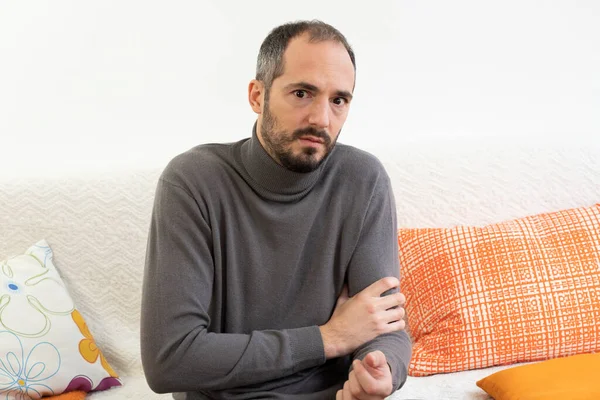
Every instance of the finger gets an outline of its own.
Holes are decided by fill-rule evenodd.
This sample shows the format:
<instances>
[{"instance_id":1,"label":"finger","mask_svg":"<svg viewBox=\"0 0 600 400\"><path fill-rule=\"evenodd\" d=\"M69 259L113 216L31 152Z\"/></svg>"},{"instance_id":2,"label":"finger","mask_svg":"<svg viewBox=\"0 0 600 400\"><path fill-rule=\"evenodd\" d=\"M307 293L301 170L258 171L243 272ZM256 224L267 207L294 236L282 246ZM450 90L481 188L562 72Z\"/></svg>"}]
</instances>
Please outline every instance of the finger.
<instances>
[{"instance_id":1,"label":"finger","mask_svg":"<svg viewBox=\"0 0 600 400\"><path fill-rule=\"evenodd\" d=\"M388 309L405 305L405 296L399 292L391 294L381 297L376 300L380 309Z\"/></svg>"},{"instance_id":2,"label":"finger","mask_svg":"<svg viewBox=\"0 0 600 400\"><path fill-rule=\"evenodd\" d=\"M404 306L406 303L406 298L404 294L400 292L399 293L399 300L401 305Z\"/></svg>"},{"instance_id":3,"label":"finger","mask_svg":"<svg viewBox=\"0 0 600 400\"><path fill-rule=\"evenodd\" d=\"M397 308L393 308L385 310L380 312L380 318L384 321L389 323L391 322L395 322L403 319L405 315L405 311L404 308L399 307Z\"/></svg>"},{"instance_id":4,"label":"finger","mask_svg":"<svg viewBox=\"0 0 600 400\"><path fill-rule=\"evenodd\" d=\"M343 400L343 394L342 390L338 390L336 394L336 400Z\"/></svg>"},{"instance_id":5,"label":"finger","mask_svg":"<svg viewBox=\"0 0 600 400\"><path fill-rule=\"evenodd\" d=\"M365 367L362 362L357 360L353 365L356 377L361 387L365 393L372 396L386 393L381 393L380 385L378 385L378 381L373 377Z\"/></svg>"},{"instance_id":6,"label":"finger","mask_svg":"<svg viewBox=\"0 0 600 400\"><path fill-rule=\"evenodd\" d=\"M368 355L364 358L364 362L369 366L375 369L379 369L383 366L387 367L387 361L384 353L378 350L366 354Z\"/></svg>"},{"instance_id":7,"label":"finger","mask_svg":"<svg viewBox=\"0 0 600 400\"><path fill-rule=\"evenodd\" d=\"M375 282L363 290L361 293L363 292L369 296L374 297L379 297L383 293L391 289L399 287L399 280L395 277L385 277Z\"/></svg>"},{"instance_id":8,"label":"finger","mask_svg":"<svg viewBox=\"0 0 600 400\"><path fill-rule=\"evenodd\" d=\"M343 400L358 400L352 394L349 381L346 381L343 387Z\"/></svg>"},{"instance_id":9,"label":"finger","mask_svg":"<svg viewBox=\"0 0 600 400\"><path fill-rule=\"evenodd\" d=\"M389 308L389 302L384 303L376 302L370 304L367 304L367 311L371 314L375 321L379 324L377 329L381 330L380 334L387 330L385 324L396 322L404 319L405 315L405 309L399 306Z\"/></svg>"},{"instance_id":10,"label":"finger","mask_svg":"<svg viewBox=\"0 0 600 400\"><path fill-rule=\"evenodd\" d=\"M349 290L348 285L346 282L343 287L342 292L343 297L347 298L349 297L348 294Z\"/></svg>"},{"instance_id":11,"label":"finger","mask_svg":"<svg viewBox=\"0 0 600 400\"><path fill-rule=\"evenodd\" d=\"M349 375L348 380L350 388L351 391L353 395L360 398L359 395L364 392L357 379L356 374L353 369Z\"/></svg>"},{"instance_id":12,"label":"finger","mask_svg":"<svg viewBox=\"0 0 600 400\"><path fill-rule=\"evenodd\" d=\"M350 386L351 392L354 397L360 400L379 400L381 397L372 396L366 393L358 381L356 375L356 371L352 370L349 375L349 379L348 379ZM355 360L356 363L361 361Z\"/></svg>"},{"instance_id":13,"label":"finger","mask_svg":"<svg viewBox=\"0 0 600 400\"><path fill-rule=\"evenodd\" d=\"M406 325L406 322L402 319L391 318L392 322L387 323L380 331L379 334L381 334L400 331L405 329Z\"/></svg>"},{"instance_id":14,"label":"finger","mask_svg":"<svg viewBox=\"0 0 600 400\"><path fill-rule=\"evenodd\" d=\"M337 303L341 305L342 304L349 299L348 292L348 285L346 284L343 285L342 291L338 298Z\"/></svg>"}]
</instances>

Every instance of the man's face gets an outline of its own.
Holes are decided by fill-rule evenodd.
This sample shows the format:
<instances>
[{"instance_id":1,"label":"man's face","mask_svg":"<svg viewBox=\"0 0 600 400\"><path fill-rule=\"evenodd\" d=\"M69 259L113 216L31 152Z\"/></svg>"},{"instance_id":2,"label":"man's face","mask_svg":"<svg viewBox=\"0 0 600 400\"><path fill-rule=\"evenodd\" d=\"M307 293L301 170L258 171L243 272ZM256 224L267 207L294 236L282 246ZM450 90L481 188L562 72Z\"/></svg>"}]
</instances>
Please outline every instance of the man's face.
<instances>
[{"instance_id":1,"label":"man's face","mask_svg":"<svg viewBox=\"0 0 600 400\"><path fill-rule=\"evenodd\" d=\"M330 41L309 44L307 35L292 39L284 54L284 74L274 80L269 93L264 94L262 113L259 117L257 128L260 142L273 159L288 169L298 172L309 172L317 168L333 148L347 116L354 86L354 68L347 51L341 43Z\"/></svg>"}]
</instances>

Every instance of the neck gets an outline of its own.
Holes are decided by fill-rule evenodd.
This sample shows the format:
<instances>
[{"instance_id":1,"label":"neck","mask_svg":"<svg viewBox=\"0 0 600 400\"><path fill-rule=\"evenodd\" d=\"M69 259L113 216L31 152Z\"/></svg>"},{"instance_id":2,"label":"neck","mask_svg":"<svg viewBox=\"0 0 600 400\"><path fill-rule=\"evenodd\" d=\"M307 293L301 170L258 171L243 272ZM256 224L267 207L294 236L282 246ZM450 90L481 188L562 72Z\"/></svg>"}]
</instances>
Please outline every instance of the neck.
<instances>
[{"instance_id":1,"label":"neck","mask_svg":"<svg viewBox=\"0 0 600 400\"><path fill-rule=\"evenodd\" d=\"M259 127L258 123L254 125L252 137L243 144L241 150L241 160L251 180L252 187L265 197L275 200L288 200L300 198L312 188L320 176L328 160L325 160L316 170L306 173L302 173L291 171L287 169L275 161L267 152L261 142L257 131Z\"/></svg>"}]
</instances>

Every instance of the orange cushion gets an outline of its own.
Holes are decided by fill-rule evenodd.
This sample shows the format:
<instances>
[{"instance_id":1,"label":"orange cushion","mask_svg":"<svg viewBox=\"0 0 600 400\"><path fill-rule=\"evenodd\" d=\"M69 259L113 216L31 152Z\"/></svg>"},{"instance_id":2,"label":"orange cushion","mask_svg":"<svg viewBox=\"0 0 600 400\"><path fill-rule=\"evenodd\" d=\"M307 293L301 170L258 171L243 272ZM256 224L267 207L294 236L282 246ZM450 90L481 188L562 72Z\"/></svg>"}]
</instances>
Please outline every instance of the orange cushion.
<instances>
[{"instance_id":1,"label":"orange cushion","mask_svg":"<svg viewBox=\"0 0 600 400\"><path fill-rule=\"evenodd\" d=\"M460 226L449 228L404 228L399 230L398 238L402 280L401 289L407 299L406 307L408 323L414 343L409 375L419 376L546 359L600 350L600 331L597 327L600 320L600 205L531 216L482 227Z\"/></svg>"},{"instance_id":2,"label":"orange cushion","mask_svg":"<svg viewBox=\"0 0 600 400\"><path fill-rule=\"evenodd\" d=\"M599 378L600 364L600 354L583 354L549 360L532 364L509 368L490 375L478 381L476 384L496 400L581 400L600 399L600 382Z\"/></svg>"},{"instance_id":3,"label":"orange cushion","mask_svg":"<svg viewBox=\"0 0 600 400\"><path fill-rule=\"evenodd\" d=\"M66 392L58 395L52 396L44 396L43 399L62 400L82 400L86 398L86 394L88 394L84 391L73 391L69 392Z\"/></svg>"}]
</instances>

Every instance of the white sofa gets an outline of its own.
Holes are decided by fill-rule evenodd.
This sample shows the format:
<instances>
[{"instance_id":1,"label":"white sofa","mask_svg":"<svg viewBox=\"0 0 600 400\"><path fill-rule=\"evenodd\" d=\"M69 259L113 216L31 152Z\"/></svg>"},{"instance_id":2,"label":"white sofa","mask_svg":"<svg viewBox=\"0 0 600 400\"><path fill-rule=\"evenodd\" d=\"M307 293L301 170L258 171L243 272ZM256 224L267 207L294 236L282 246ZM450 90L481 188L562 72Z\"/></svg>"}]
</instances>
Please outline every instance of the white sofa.
<instances>
[{"instance_id":1,"label":"white sofa","mask_svg":"<svg viewBox=\"0 0 600 400\"><path fill-rule=\"evenodd\" d=\"M139 323L141 286L148 226L156 182L163 166L148 169L102 172L76 172L53 178L14 175L0 179L0 259L20 253L43 237L53 249L55 262L78 308L85 318L91 331L112 367L120 374L124 386L90 395L90 399L147 399L172 397L152 393L144 380L139 351ZM600 144L594 139L562 141L525 142L481 141L414 143L373 151L383 162L391 177L396 199L399 226L431 227L461 224L485 224L541 212L594 204L600 201ZM403 389L391 396L394 400L417 399L489 399L475 384L476 380L502 367L419 378L410 377Z\"/></svg>"},{"instance_id":2,"label":"white sofa","mask_svg":"<svg viewBox=\"0 0 600 400\"><path fill-rule=\"evenodd\" d=\"M147 232L155 185L160 171L116 171L109 173L75 173L54 178L18 177L10 179L4 178L0 185L0 259L21 253L40 239L46 239L54 253L54 262L78 309L84 317L99 347L122 380L123 386L94 394L89 398L135 399L171 398L171 396L154 394L148 387L144 379L140 358L139 337L140 297Z\"/></svg>"}]
</instances>

